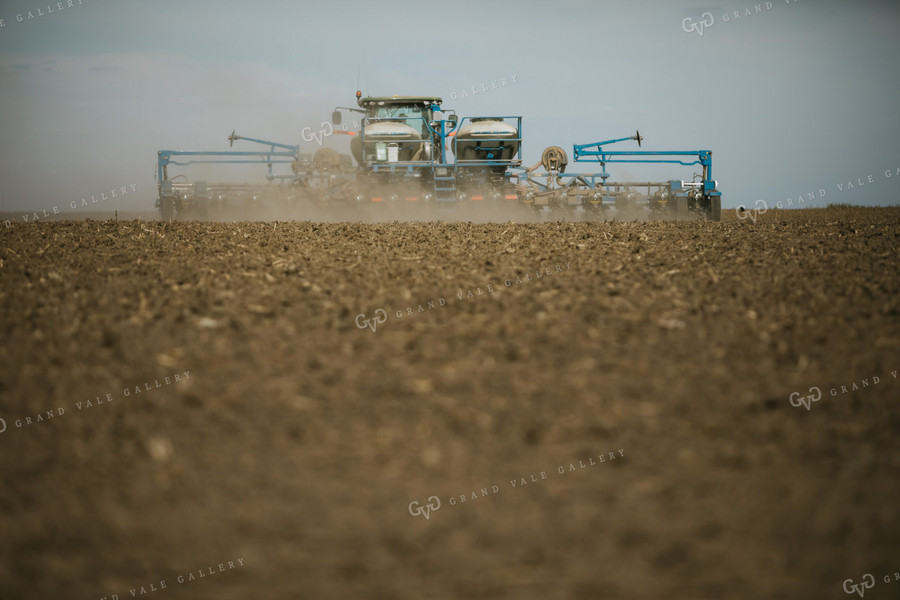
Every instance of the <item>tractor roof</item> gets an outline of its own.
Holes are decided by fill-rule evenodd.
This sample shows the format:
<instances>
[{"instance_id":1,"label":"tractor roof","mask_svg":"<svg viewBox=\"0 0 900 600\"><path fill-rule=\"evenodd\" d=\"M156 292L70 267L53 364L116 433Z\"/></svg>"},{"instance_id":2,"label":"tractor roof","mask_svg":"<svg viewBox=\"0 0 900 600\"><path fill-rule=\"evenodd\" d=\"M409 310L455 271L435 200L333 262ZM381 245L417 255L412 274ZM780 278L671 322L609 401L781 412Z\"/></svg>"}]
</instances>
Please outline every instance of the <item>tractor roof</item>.
<instances>
[{"instance_id":1,"label":"tractor roof","mask_svg":"<svg viewBox=\"0 0 900 600\"><path fill-rule=\"evenodd\" d=\"M359 106L386 105L398 105L429 104L436 104L440 105L442 101L441 97L421 96L395 96L384 97L366 97L359 100Z\"/></svg>"}]
</instances>

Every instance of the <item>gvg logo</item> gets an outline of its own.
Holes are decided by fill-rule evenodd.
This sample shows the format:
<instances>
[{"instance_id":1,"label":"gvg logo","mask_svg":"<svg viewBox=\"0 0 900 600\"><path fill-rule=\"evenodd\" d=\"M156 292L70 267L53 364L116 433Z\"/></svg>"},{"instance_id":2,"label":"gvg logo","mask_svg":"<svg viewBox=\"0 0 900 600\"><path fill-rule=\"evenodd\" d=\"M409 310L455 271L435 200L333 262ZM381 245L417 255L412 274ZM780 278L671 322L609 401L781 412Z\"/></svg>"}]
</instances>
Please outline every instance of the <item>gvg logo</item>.
<instances>
[{"instance_id":1,"label":"gvg logo","mask_svg":"<svg viewBox=\"0 0 900 600\"><path fill-rule=\"evenodd\" d=\"M701 16L701 20L695 23L691 17L686 17L682 22L683 30L688 33L696 31L702 38L705 28L713 26L715 21L713 14L709 12L704 12Z\"/></svg>"},{"instance_id":2,"label":"gvg logo","mask_svg":"<svg viewBox=\"0 0 900 600\"><path fill-rule=\"evenodd\" d=\"M561 273L572 268L570 262L565 262L565 269L559 264L544 267L525 273L520 272L503 281L505 287L522 286L529 282L536 281L548 276ZM417 309L412 306L407 306L406 311L400 310L392 311L393 317L398 320L411 318L422 312L447 306L447 301L443 296L433 300L422 302L417 305ZM475 292L470 289L457 292L456 296L460 303L475 299L479 296L499 293L502 288L499 283L486 282L485 287L474 287ZM356 326L360 329L370 328L375 333L377 325L384 323L388 320L389 315L385 309L379 309L374 312L374 316L370 318L364 313L358 314L355 319Z\"/></svg>"},{"instance_id":3,"label":"gvg logo","mask_svg":"<svg viewBox=\"0 0 900 600\"><path fill-rule=\"evenodd\" d=\"M814 386L808 389L810 395L802 396L797 392L792 393L789 398L790 404L795 407L804 406L807 410L811 410L811 404L820 400L822 396L822 393L820 388Z\"/></svg>"},{"instance_id":4,"label":"gvg logo","mask_svg":"<svg viewBox=\"0 0 900 600\"><path fill-rule=\"evenodd\" d=\"M306 127L301 130L301 138L306 142L310 142L315 141L320 147L323 143L324 138L334 134L334 127L330 122L324 121L320 125L321 129L317 131L313 131L311 127Z\"/></svg>"},{"instance_id":5,"label":"gvg logo","mask_svg":"<svg viewBox=\"0 0 900 600\"><path fill-rule=\"evenodd\" d=\"M441 505L440 499L436 496L429 496L428 503L422 507L418 501L414 501L409 504L408 509L410 514L415 517L418 516L424 516L428 520L432 511L436 511L440 509Z\"/></svg>"},{"instance_id":6,"label":"gvg logo","mask_svg":"<svg viewBox=\"0 0 900 600\"><path fill-rule=\"evenodd\" d=\"M861 583L855 584L852 579L846 579L843 583L843 591L848 594L858 593L862 599L864 596L865 590L873 588L875 584L875 580L874 576L870 574L867 574L863 576Z\"/></svg>"},{"instance_id":7,"label":"gvg logo","mask_svg":"<svg viewBox=\"0 0 900 600\"><path fill-rule=\"evenodd\" d=\"M850 385L832 386L829 391L830 396L835 397L839 395L851 394L855 392L871 388L881 383L881 378L874 374L873 376L851 382ZM814 386L809 388L807 395L803 395L799 392L793 392L789 397L790 404L795 407L805 407L808 411L811 410L812 403L819 402L822 398L823 394L821 388ZM891 377L890 381L896 380L897 376L898 370L890 371Z\"/></svg>"},{"instance_id":8,"label":"gvg logo","mask_svg":"<svg viewBox=\"0 0 900 600\"><path fill-rule=\"evenodd\" d=\"M387 317L387 312L383 309L377 309L372 318L367 318L366 314L362 313L357 315L355 321L357 327L361 329L370 328L374 333L378 324L386 323Z\"/></svg>"},{"instance_id":9,"label":"gvg logo","mask_svg":"<svg viewBox=\"0 0 900 600\"><path fill-rule=\"evenodd\" d=\"M743 220L750 219L754 223L756 223L759 216L766 213L768 210L768 205L766 201L762 199L758 199L755 204L756 208L747 210L744 206L739 206L735 208L735 212L738 219Z\"/></svg>"}]
</instances>

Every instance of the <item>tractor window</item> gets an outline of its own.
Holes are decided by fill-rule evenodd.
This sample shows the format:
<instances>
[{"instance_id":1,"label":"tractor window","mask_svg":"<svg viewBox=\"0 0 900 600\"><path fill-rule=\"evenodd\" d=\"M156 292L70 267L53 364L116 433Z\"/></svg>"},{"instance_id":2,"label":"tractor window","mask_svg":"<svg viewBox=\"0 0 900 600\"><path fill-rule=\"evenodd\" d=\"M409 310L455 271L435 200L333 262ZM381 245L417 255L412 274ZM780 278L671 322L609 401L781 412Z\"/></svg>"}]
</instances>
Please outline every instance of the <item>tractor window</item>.
<instances>
[{"instance_id":1,"label":"tractor window","mask_svg":"<svg viewBox=\"0 0 900 600\"><path fill-rule=\"evenodd\" d=\"M429 108L421 105L411 104L413 105L395 105L377 106L369 108L369 114L370 122L377 122L382 119L391 119L391 122L402 122L412 127L418 131L424 136L428 136L428 122L431 118L431 113Z\"/></svg>"},{"instance_id":2,"label":"tractor window","mask_svg":"<svg viewBox=\"0 0 900 600\"><path fill-rule=\"evenodd\" d=\"M375 109L375 114L371 115L376 119L383 118L389 118L394 119L399 118L403 118L405 123L420 130L422 123L421 117L422 115L422 108L418 106L380 106Z\"/></svg>"}]
</instances>

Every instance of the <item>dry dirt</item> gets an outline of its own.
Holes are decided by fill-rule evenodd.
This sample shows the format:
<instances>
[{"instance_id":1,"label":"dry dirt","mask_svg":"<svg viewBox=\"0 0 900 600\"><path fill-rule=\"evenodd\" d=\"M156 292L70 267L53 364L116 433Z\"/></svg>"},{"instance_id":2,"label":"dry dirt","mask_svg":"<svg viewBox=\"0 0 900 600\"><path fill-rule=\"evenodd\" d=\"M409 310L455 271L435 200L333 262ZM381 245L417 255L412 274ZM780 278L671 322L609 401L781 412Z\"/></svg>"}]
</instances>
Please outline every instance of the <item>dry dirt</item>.
<instances>
[{"instance_id":1,"label":"dry dirt","mask_svg":"<svg viewBox=\"0 0 900 600\"><path fill-rule=\"evenodd\" d=\"M900 208L771 211L756 221L695 222L482 224L452 223L327 224L287 223L40 222L0 229L0 419L0 599L84 599L147 597L158 599L555 599L848 598L841 585L874 575L865 600L898 598L900 564L900 318Z\"/></svg>"}]
</instances>

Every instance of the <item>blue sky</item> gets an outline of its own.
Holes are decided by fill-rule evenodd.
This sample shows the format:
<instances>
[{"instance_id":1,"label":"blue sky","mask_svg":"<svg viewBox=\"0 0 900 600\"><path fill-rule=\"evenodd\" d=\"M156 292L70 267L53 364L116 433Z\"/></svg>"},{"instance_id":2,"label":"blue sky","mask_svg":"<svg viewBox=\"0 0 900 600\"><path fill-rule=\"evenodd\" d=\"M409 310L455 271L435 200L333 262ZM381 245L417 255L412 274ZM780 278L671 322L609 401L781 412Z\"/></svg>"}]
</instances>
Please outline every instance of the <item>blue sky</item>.
<instances>
[{"instance_id":1,"label":"blue sky","mask_svg":"<svg viewBox=\"0 0 900 600\"><path fill-rule=\"evenodd\" d=\"M134 183L138 192L116 200L116 209L153 209L156 150L226 150L228 132L299 144L311 152L318 146L301 142L300 131L307 126L317 129L335 105L352 105L359 68L363 91L370 94L439 95L461 115L522 114L526 164L534 163L547 145L570 146L629 135L640 128L646 150L710 149L726 208L765 199L771 204L824 188L827 194L806 206L831 203L900 204L900 70L894 64L900 53L900 2L823 0L598 2L462 1L451 5L405 2L86 0L61 10L47 1L0 1L0 210L44 210ZM690 178L690 170L624 168L612 172L623 179ZM261 180L261 169L191 172L195 178ZM348 137L336 136L326 144L346 152ZM708 20L701 36L690 24ZM491 91L461 98L472 87ZM588 164L571 166L569 170L591 170Z\"/></svg>"}]
</instances>

